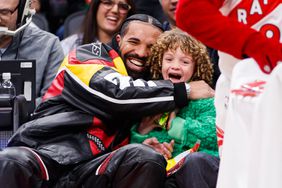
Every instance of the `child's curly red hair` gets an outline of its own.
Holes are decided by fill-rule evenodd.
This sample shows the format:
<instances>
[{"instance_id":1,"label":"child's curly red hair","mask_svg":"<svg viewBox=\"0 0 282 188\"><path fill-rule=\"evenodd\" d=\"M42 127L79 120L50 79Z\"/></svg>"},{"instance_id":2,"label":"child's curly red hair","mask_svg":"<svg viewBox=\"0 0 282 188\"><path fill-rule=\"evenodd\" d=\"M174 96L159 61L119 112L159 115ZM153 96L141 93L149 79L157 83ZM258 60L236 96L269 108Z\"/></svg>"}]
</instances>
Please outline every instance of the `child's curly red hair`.
<instances>
[{"instance_id":1,"label":"child's curly red hair","mask_svg":"<svg viewBox=\"0 0 282 188\"><path fill-rule=\"evenodd\" d=\"M178 29L171 29L173 30L167 31L160 35L156 43L152 46L151 51L151 55L148 60L146 64L150 69L152 79L158 79L162 78L161 71L163 56L166 51L170 50L175 51L178 47L186 54L190 55L195 63L195 68L194 73L190 81L203 80L210 85L212 82L213 68L206 47L201 43L186 33Z\"/></svg>"}]
</instances>

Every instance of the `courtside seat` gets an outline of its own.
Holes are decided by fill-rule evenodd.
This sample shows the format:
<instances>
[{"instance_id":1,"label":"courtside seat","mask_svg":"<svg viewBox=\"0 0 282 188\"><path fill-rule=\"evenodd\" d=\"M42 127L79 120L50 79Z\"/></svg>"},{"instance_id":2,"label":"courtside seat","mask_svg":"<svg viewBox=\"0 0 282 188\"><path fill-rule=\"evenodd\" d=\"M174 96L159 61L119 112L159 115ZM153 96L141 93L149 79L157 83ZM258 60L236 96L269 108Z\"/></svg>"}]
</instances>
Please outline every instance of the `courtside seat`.
<instances>
[{"instance_id":1,"label":"courtside seat","mask_svg":"<svg viewBox=\"0 0 282 188\"><path fill-rule=\"evenodd\" d=\"M0 149L6 147L8 140L11 136L18 128L20 126L26 122L30 119L30 115L28 111L28 107L27 102L24 96L23 95L19 95L13 98L6 98L0 95Z\"/></svg>"}]
</instances>

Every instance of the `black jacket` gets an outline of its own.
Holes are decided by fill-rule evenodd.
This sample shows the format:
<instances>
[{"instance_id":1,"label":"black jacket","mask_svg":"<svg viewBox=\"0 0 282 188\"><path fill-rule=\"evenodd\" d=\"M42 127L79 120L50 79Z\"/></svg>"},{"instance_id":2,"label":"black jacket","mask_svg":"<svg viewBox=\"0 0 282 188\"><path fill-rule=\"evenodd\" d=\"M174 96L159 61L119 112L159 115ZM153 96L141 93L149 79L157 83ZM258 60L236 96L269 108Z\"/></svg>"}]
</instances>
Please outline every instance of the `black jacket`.
<instances>
[{"instance_id":1,"label":"black jacket","mask_svg":"<svg viewBox=\"0 0 282 188\"><path fill-rule=\"evenodd\" d=\"M128 143L129 130L132 122L143 116L169 111L177 107L181 108L187 104L186 92L184 83L180 83L175 86L172 82L163 80L157 81L132 80L127 74L124 64L116 52L108 46L100 43L83 45L71 53L65 59L55 79L45 95L43 101L36 110L33 120L21 126L9 141L8 146L27 146L35 149L41 154L50 156L54 160L61 164L75 164L98 156L102 154L113 150Z\"/></svg>"}]
</instances>

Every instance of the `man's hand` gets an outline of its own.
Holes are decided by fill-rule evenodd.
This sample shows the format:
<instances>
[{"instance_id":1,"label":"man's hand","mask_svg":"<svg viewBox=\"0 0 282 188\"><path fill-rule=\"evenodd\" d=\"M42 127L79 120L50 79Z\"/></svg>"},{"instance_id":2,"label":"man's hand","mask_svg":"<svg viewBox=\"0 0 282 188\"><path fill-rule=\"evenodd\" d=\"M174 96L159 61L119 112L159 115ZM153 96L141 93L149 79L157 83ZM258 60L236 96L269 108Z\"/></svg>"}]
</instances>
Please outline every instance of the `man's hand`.
<instances>
[{"instance_id":1,"label":"man's hand","mask_svg":"<svg viewBox=\"0 0 282 188\"><path fill-rule=\"evenodd\" d=\"M201 80L202 81L193 81L189 83L191 88L191 91L189 95L189 99L193 100L205 98L209 98L214 97L214 90L205 82Z\"/></svg>"},{"instance_id":2,"label":"man's hand","mask_svg":"<svg viewBox=\"0 0 282 188\"><path fill-rule=\"evenodd\" d=\"M162 143L158 143L160 142L156 139L158 138L152 137L154 138L149 138L143 141L143 144L147 145L151 147L156 151L161 154L167 159L169 159L173 156L172 155L174 144L174 140L173 140L169 143L166 142Z\"/></svg>"}]
</instances>

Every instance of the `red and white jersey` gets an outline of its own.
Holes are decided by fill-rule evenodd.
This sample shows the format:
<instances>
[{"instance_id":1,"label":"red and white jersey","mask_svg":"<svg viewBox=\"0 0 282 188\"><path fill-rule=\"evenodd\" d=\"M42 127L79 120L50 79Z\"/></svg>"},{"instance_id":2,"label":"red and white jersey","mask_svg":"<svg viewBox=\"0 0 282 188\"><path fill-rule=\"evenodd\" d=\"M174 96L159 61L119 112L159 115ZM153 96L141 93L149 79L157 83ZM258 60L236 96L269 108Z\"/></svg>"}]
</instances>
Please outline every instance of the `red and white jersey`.
<instances>
[{"instance_id":1,"label":"red and white jersey","mask_svg":"<svg viewBox=\"0 0 282 188\"><path fill-rule=\"evenodd\" d=\"M259 31L267 38L272 38L282 43L282 0L179 0L176 15L176 23L179 28L189 33L209 47L219 50L219 63L220 69L223 75L218 79L215 94L215 103L217 114L216 122L218 127L217 131L219 140L219 146L222 144L225 127L226 112L227 110L230 87L230 80L232 71L234 66L244 55L244 49L249 42L255 34ZM263 36L259 39L263 41ZM255 44L260 41L254 41ZM261 60L257 58L256 61Z\"/></svg>"},{"instance_id":2,"label":"red and white jersey","mask_svg":"<svg viewBox=\"0 0 282 188\"><path fill-rule=\"evenodd\" d=\"M183 29L201 41L208 46L232 55L220 54L220 65L222 73L229 77L234 64L238 59L235 58L242 58L243 47L249 36L250 36L255 32L251 28L261 32L268 38L273 38L282 42L282 0L203 0L199 1L195 0L180 0L177 5L182 8L177 10L176 15L177 26Z\"/></svg>"},{"instance_id":3,"label":"red and white jersey","mask_svg":"<svg viewBox=\"0 0 282 188\"><path fill-rule=\"evenodd\" d=\"M228 17L233 20L237 20L237 21L246 25L264 34L268 38L273 38L278 41L282 42L282 1L260 0L262 1L256 0L248 0L250 1L242 0L224 0L219 10L223 15ZM228 54L219 51L220 60L219 58L219 64L221 72L228 78L230 78L234 66L238 59Z\"/></svg>"}]
</instances>

